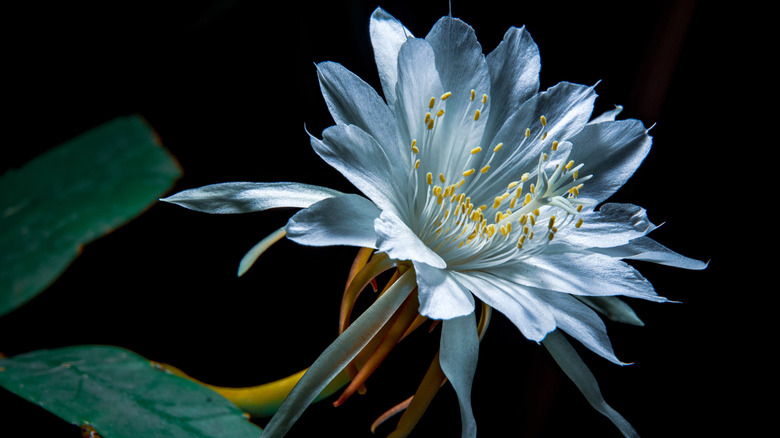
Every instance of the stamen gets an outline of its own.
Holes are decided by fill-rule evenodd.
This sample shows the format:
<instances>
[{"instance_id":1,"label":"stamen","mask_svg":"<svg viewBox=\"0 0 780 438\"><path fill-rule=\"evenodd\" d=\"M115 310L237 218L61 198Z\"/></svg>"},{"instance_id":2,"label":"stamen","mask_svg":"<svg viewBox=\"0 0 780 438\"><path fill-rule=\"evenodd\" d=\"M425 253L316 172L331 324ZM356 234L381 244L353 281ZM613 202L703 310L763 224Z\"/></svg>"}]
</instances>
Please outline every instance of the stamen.
<instances>
[{"instance_id":1,"label":"stamen","mask_svg":"<svg viewBox=\"0 0 780 438\"><path fill-rule=\"evenodd\" d=\"M426 175L426 180L428 185L431 185L433 181L432 173L430 172L429 171Z\"/></svg>"},{"instance_id":2,"label":"stamen","mask_svg":"<svg viewBox=\"0 0 780 438\"><path fill-rule=\"evenodd\" d=\"M475 112L474 116L474 120L476 121L479 120L480 115L480 111L478 108Z\"/></svg>"},{"instance_id":3,"label":"stamen","mask_svg":"<svg viewBox=\"0 0 780 438\"><path fill-rule=\"evenodd\" d=\"M439 179L443 184L447 182L446 181L445 176L441 173L440 172Z\"/></svg>"},{"instance_id":4,"label":"stamen","mask_svg":"<svg viewBox=\"0 0 780 438\"><path fill-rule=\"evenodd\" d=\"M580 218L575 225L576 228L580 228L582 225L584 221L582 218Z\"/></svg>"},{"instance_id":5,"label":"stamen","mask_svg":"<svg viewBox=\"0 0 780 438\"><path fill-rule=\"evenodd\" d=\"M443 101L450 97L453 94L450 92L446 92L441 96L441 100L443 100Z\"/></svg>"},{"instance_id":6,"label":"stamen","mask_svg":"<svg viewBox=\"0 0 780 438\"><path fill-rule=\"evenodd\" d=\"M543 114L540 118L540 122L541 122L543 126L547 126L547 120L545 116Z\"/></svg>"},{"instance_id":7,"label":"stamen","mask_svg":"<svg viewBox=\"0 0 780 438\"><path fill-rule=\"evenodd\" d=\"M482 101L483 104L486 104L488 97L486 94L483 94Z\"/></svg>"},{"instance_id":8,"label":"stamen","mask_svg":"<svg viewBox=\"0 0 780 438\"><path fill-rule=\"evenodd\" d=\"M490 165L488 165L484 166L480 171L483 175L484 174L490 169Z\"/></svg>"},{"instance_id":9,"label":"stamen","mask_svg":"<svg viewBox=\"0 0 780 438\"><path fill-rule=\"evenodd\" d=\"M429 109L433 109L433 108L435 104L435 97L431 97L429 103Z\"/></svg>"},{"instance_id":10,"label":"stamen","mask_svg":"<svg viewBox=\"0 0 780 438\"><path fill-rule=\"evenodd\" d=\"M473 169L466 170L468 171L463 172L463 176L466 177L467 177L475 173L475 169L471 168Z\"/></svg>"},{"instance_id":11,"label":"stamen","mask_svg":"<svg viewBox=\"0 0 780 438\"><path fill-rule=\"evenodd\" d=\"M444 109L440 109L437 113L437 117L439 117L443 116L444 112L445 112Z\"/></svg>"},{"instance_id":12,"label":"stamen","mask_svg":"<svg viewBox=\"0 0 780 438\"><path fill-rule=\"evenodd\" d=\"M498 143L500 144L497 144L493 150L493 152L497 152L503 147L503 143Z\"/></svg>"},{"instance_id":13,"label":"stamen","mask_svg":"<svg viewBox=\"0 0 780 438\"><path fill-rule=\"evenodd\" d=\"M473 88L471 91L470 99L472 102L475 98L475 91Z\"/></svg>"},{"instance_id":14,"label":"stamen","mask_svg":"<svg viewBox=\"0 0 780 438\"><path fill-rule=\"evenodd\" d=\"M482 151L482 149L481 147L477 147L473 149L469 152L473 155Z\"/></svg>"}]
</instances>

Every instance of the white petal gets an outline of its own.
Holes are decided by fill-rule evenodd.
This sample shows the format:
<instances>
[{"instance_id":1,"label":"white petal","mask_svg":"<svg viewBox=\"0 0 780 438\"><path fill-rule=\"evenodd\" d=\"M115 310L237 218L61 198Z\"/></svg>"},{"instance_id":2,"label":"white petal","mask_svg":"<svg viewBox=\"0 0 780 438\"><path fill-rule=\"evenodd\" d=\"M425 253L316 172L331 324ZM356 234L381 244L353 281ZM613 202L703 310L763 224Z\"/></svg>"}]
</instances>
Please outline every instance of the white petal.
<instances>
[{"instance_id":1,"label":"white petal","mask_svg":"<svg viewBox=\"0 0 780 438\"><path fill-rule=\"evenodd\" d=\"M579 300L597 311L609 319L613 321L624 323L637 326L644 326L644 323L638 316L630 306L619 298L612 296L598 297L576 296Z\"/></svg>"},{"instance_id":2,"label":"white petal","mask_svg":"<svg viewBox=\"0 0 780 438\"><path fill-rule=\"evenodd\" d=\"M436 122L442 124L437 133L437 143L453 152L444 154L443 159L448 160L457 157L467 158L469 154L463 153L480 144L485 125L490 117L490 110L492 103L490 77L488 66L473 29L461 20L450 17L441 17L424 39L433 47L436 66L443 90L453 94L446 102L446 112L444 117ZM453 166L458 174L464 170L459 162L442 166L443 170ZM473 121L474 113L479 107L480 111L479 120ZM481 101L483 95L488 95L487 103L482 106ZM472 89L475 93L475 100L471 101ZM432 96L438 99L440 95L430 95Z\"/></svg>"},{"instance_id":3,"label":"white petal","mask_svg":"<svg viewBox=\"0 0 780 438\"><path fill-rule=\"evenodd\" d=\"M592 351L618 365L626 365L616 358L604 324L597 314L580 301L570 295L557 292L536 290L536 295L549 304L558 327L579 341Z\"/></svg>"},{"instance_id":4,"label":"white petal","mask_svg":"<svg viewBox=\"0 0 780 438\"><path fill-rule=\"evenodd\" d=\"M382 146L391 161L401 165L402 163L398 141L396 137L395 122L392 113L385 103L373 88L353 73L337 63L331 62L324 62L317 65L317 72L323 96L336 124L348 124L357 126L370 135Z\"/></svg>"},{"instance_id":5,"label":"white petal","mask_svg":"<svg viewBox=\"0 0 780 438\"><path fill-rule=\"evenodd\" d=\"M429 266L423 263L414 262L414 268L417 273L418 293L420 304L419 313L424 316L439 320L446 320L474 313L475 305L471 292L459 283L450 271Z\"/></svg>"},{"instance_id":6,"label":"white petal","mask_svg":"<svg viewBox=\"0 0 780 438\"><path fill-rule=\"evenodd\" d=\"M383 211L378 219L375 220L374 225L377 237L376 246L378 250L386 253L392 258L399 260L406 260L424 263L433 267L442 269L446 267L446 262L435 252L426 246L408 226L396 215L388 211Z\"/></svg>"},{"instance_id":7,"label":"white petal","mask_svg":"<svg viewBox=\"0 0 780 438\"><path fill-rule=\"evenodd\" d=\"M557 326L548 305L533 294L528 292L528 288L491 274L477 271L452 273L458 281L465 286L478 298L491 307L499 311L512 321L528 340L539 342L551 331Z\"/></svg>"},{"instance_id":8,"label":"white petal","mask_svg":"<svg viewBox=\"0 0 780 438\"><path fill-rule=\"evenodd\" d=\"M602 254L617 258L625 259L646 261L679 268L694 270L699 270L707 268L707 263L686 257L681 255L650 238L645 236L633 240L627 244L618 247L608 248L600 248L595 250Z\"/></svg>"},{"instance_id":9,"label":"white petal","mask_svg":"<svg viewBox=\"0 0 780 438\"><path fill-rule=\"evenodd\" d=\"M614 109L607 111L596 117L592 119L589 123L600 123L610 121L614 121L617 115L618 115L623 111L623 107L617 104Z\"/></svg>"},{"instance_id":10,"label":"white petal","mask_svg":"<svg viewBox=\"0 0 780 438\"><path fill-rule=\"evenodd\" d=\"M305 208L321 200L341 195L341 192L323 187L297 183L268 183L230 182L210 185L198 188L183 191L161 200L162 201L176 204L192 210L209 213L222 214L255 212L273 208L286 207Z\"/></svg>"},{"instance_id":11,"label":"white petal","mask_svg":"<svg viewBox=\"0 0 780 438\"><path fill-rule=\"evenodd\" d=\"M398 128L401 144L410 146L413 139L422 138L422 134L426 131L425 115L430 97L435 96L440 96L444 93L434 61L434 52L429 43L422 39L416 39L410 38L402 45L398 54L398 74L395 92L396 98L393 110Z\"/></svg>"},{"instance_id":12,"label":"white petal","mask_svg":"<svg viewBox=\"0 0 780 438\"><path fill-rule=\"evenodd\" d=\"M492 140L498 130L510 115L514 114L518 107L536 93L539 88L539 73L541 65L538 47L524 27L520 28L511 27L505 34L502 41L486 58L490 72L491 80L491 114L485 134L485 140Z\"/></svg>"},{"instance_id":13,"label":"white petal","mask_svg":"<svg viewBox=\"0 0 780 438\"><path fill-rule=\"evenodd\" d=\"M609 122L588 124L582 131L570 140L574 145L570 158L577 163L584 163L584 167L578 173L582 176L592 174L593 178L586 182L583 195L602 201L608 198L630 178L650 151L652 140L643 124L637 120L620 120Z\"/></svg>"},{"instance_id":14,"label":"white petal","mask_svg":"<svg viewBox=\"0 0 780 438\"><path fill-rule=\"evenodd\" d=\"M405 204L406 193L399 193L405 186L400 183L406 180L399 173L399 163L392 162L377 141L363 130L353 125L336 125L328 128L324 131L322 141L310 135L312 146L319 156L343 175L356 187L383 210L388 209L400 214Z\"/></svg>"},{"instance_id":15,"label":"white petal","mask_svg":"<svg viewBox=\"0 0 780 438\"><path fill-rule=\"evenodd\" d=\"M376 234L374 230L374 220L379 217L381 211L370 201L358 195L347 194L321 201L294 215L288 222L286 229L288 238L300 244L315 246L343 245L376 248Z\"/></svg>"},{"instance_id":16,"label":"white petal","mask_svg":"<svg viewBox=\"0 0 780 438\"><path fill-rule=\"evenodd\" d=\"M611 296L620 295L658 302L666 302L666 298L658 296L651 285L637 270L625 263L611 257L595 253L580 254L563 251L551 244L543 253L522 262L491 269L493 273L520 284L536 288L587 296Z\"/></svg>"},{"instance_id":17,"label":"white petal","mask_svg":"<svg viewBox=\"0 0 780 438\"><path fill-rule=\"evenodd\" d=\"M377 8L371 15L369 31L379 75L386 101L390 107L395 107L396 84L398 79L398 54L402 45L406 42L407 38L413 37L412 33L397 20L381 8Z\"/></svg>"},{"instance_id":18,"label":"white petal","mask_svg":"<svg viewBox=\"0 0 780 438\"><path fill-rule=\"evenodd\" d=\"M638 434L634 428L616 411L605 402L595 377L562 334L556 331L549 334L543 343L562 369L583 394L594 409L601 413L611 420L626 437L634 437L638 438Z\"/></svg>"},{"instance_id":19,"label":"white petal","mask_svg":"<svg viewBox=\"0 0 780 438\"><path fill-rule=\"evenodd\" d=\"M466 315L456 318L443 321L440 343L440 364L443 372L455 390L458 397L462 426L462 438L473 438L477 436L476 424L471 405L471 394L472 384L477 365L479 349L479 339L474 315Z\"/></svg>"},{"instance_id":20,"label":"white petal","mask_svg":"<svg viewBox=\"0 0 780 438\"><path fill-rule=\"evenodd\" d=\"M631 204L611 203L602 205L597 212L586 213L582 215L583 223L580 228L571 228L557 236L563 241L577 247L584 248L599 247L597 248L613 247L627 244L631 240L645 235L657 227L649 221L645 209Z\"/></svg>"},{"instance_id":21,"label":"white petal","mask_svg":"<svg viewBox=\"0 0 780 438\"><path fill-rule=\"evenodd\" d=\"M262 438L281 438L290 428L312 401L318 396L331 380L349 364L388 320L410 294L414 287L414 271L408 271L389 289L383 294L334 341L317 359L294 387L262 433Z\"/></svg>"},{"instance_id":22,"label":"white petal","mask_svg":"<svg viewBox=\"0 0 780 438\"><path fill-rule=\"evenodd\" d=\"M502 193L506 188L507 181L519 180L523 173L529 172L533 176L538 166L539 157L542 152L548 152L553 140L562 142L582 130L590 117L596 97L594 87L562 82L546 91L535 95L520 106L514 114L510 116L495 136L493 143L504 143L504 147L497 153L491 165L490 175L500 175L500 178L482 178L478 191L470 192L472 198L492 200L496 193ZM486 164L490 154L484 154L482 164ZM532 132L529 138L525 137L526 127ZM545 116L547 125L543 126L540 116ZM540 139L547 132L545 140Z\"/></svg>"}]
</instances>

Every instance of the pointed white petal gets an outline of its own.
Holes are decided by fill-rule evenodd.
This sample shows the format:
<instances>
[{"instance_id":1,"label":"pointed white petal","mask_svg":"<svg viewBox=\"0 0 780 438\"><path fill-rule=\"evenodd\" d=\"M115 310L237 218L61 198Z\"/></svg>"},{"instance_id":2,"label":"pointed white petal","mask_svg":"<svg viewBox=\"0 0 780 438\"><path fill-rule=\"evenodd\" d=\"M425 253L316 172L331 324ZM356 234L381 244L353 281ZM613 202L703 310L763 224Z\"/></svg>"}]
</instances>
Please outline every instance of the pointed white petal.
<instances>
[{"instance_id":1,"label":"pointed white petal","mask_svg":"<svg viewBox=\"0 0 780 438\"><path fill-rule=\"evenodd\" d=\"M279 438L284 436L298 418L334 377L346 367L381 328L409 295L415 286L414 271L410 270L405 273L396 283L383 294L359 317L320 355L295 386L263 431L262 438Z\"/></svg>"},{"instance_id":2,"label":"pointed white petal","mask_svg":"<svg viewBox=\"0 0 780 438\"><path fill-rule=\"evenodd\" d=\"M516 112L517 108L537 92L539 88L539 73L541 65L538 47L524 27L520 28L511 27L505 34L502 41L486 58L489 67L491 79L491 114L485 134L485 139L490 142L508 117Z\"/></svg>"},{"instance_id":3,"label":"pointed white petal","mask_svg":"<svg viewBox=\"0 0 780 438\"><path fill-rule=\"evenodd\" d=\"M584 195L601 201L606 199L617 191L633 174L650 151L652 140L643 124L637 120L621 120L615 121L589 124L578 134L569 140L574 144L570 158L577 163L584 163L584 167L579 170L580 175L587 175L592 174L593 178L585 183Z\"/></svg>"},{"instance_id":4,"label":"pointed white petal","mask_svg":"<svg viewBox=\"0 0 780 438\"><path fill-rule=\"evenodd\" d=\"M607 111L592 119L589 123L600 123L610 121L614 121L617 115L621 114L623 107L619 105L615 105L614 109Z\"/></svg>"},{"instance_id":5,"label":"pointed white petal","mask_svg":"<svg viewBox=\"0 0 780 438\"><path fill-rule=\"evenodd\" d=\"M376 246L378 250L386 253L392 258L399 260L407 260L415 262L420 262L438 268L442 269L446 267L444 260L435 252L426 246L408 226L396 215L388 211L383 211L378 219L375 220L374 225L377 237Z\"/></svg>"},{"instance_id":6,"label":"pointed white petal","mask_svg":"<svg viewBox=\"0 0 780 438\"><path fill-rule=\"evenodd\" d=\"M637 270L625 263L611 257L595 253L580 254L563 251L551 244L543 253L518 263L505 265L491 270L494 274L508 279L516 283L536 288L587 296L611 296L620 295L664 303L667 299L656 294L651 284Z\"/></svg>"},{"instance_id":7,"label":"pointed white petal","mask_svg":"<svg viewBox=\"0 0 780 438\"><path fill-rule=\"evenodd\" d=\"M444 93L434 61L434 53L430 44L422 39L409 39L401 46L398 56L398 75L395 91L396 99L393 110L396 122L398 126L399 139L402 145L411 145L412 139L422 140L422 135L426 132L425 113L429 111L428 103L431 96L440 96Z\"/></svg>"},{"instance_id":8,"label":"pointed white petal","mask_svg":"<svg viewBox=\"0 0 780 438\"><path fill-rule=\"evenodd\" d=\"M392 162L377 141L363 130L353 125L336 125L328 128L324 131L322 141L311 135L311 145L319 156L343 175L356 187L383 210L390 210L400 214L405 203L404 198L406 193L399 193L405 186L400 183L406 179L402 175L401 163Z\"/></svg>"},{"instance_id":9,"label":"pointed white petal","mask_svg":"<svg viewBox=\"0 0 780 438\"><path fill-rule=\"evenodd\" d=\"M557 327L561 329L576 339L592 351L618 365L627 365L616 358L604 324L597 314L576 298L568 294L550 291L536 290L537 296L549 304L555 319Z\"/></svg>"},{"instance_id":10,"label":"pointed white petal","mask_svg":"<svg viewBox=\"0 0 780 438\"><path fill-rule=\"evenodd\" d=\"M636 431L620 414L607 404L602 395L596 379L571 345L560 332L556 331L549 334L543 343L560 367L580 390L594 409L603 414L615 424L625 437L640 437Z\"/></svg>"},{"instance_id":11,"label":"pointed white petal","mask_svg":"<svg viewBox=\"0 0 780 438\"><path fill-rule=\"evenodd\" d=\"M471 292L459 283L450 271L415 262L414 266L417 273L418 293L420 303L419 314L433 319L446 320L474 313L475 305Z\"/></svg>"},{"instance_id":12,"label":"pointed white petal","mask_svg":"<svg viewBox=\"0 0 780 438\"><path fill-rule=\"evenodd\" d=\"M637 326L644 326L644 323L629 305L619 298L614 296L600 297L577 296L576 298L597 311L609 319L613 321L624 323Z\"/></svg>"},{"instance_id":13,"label":"pointed white petal","mask_svg":"<svg viewBox=\"0 0 780 438\"><path fill-rule=\"evenodd\" d=\"M578 228L571 228L557 236L564 242L580 248L598 248L613 247L627 244L631 240L644 236L656 228L649 220L645 209L636 205L617 203L611 203L602 205L598 211L585 213L581 217L584 223Z\"/></svg>"},{"instance_id":14,"label":"pointed white petal","mask_svg":"<svg viewBox=\"0 0 780 438\"><path fill-rule=\"evenodd\" d=\"M343 245L376 248L376 234L374 230L374 222L381 212L377 206L367 199L357 195L348 194L321 201L294 215L288 222L286 229L288 238L300 244L315 246Z\"/></svg>"},{"instance_id":15,"label":"pointed white petal","mask_svg":"<svg viewBox=\"0 0 780 438\"><path fill-rule=\"evenodd\" d=\"M371 15L369 31L379 75L386 101L391 108L395 106L396 85L398 78L398 55L401 47L407 39L413 37L412 33L397 20L381 8L377 8Z\"/></svg>"},{"instance_id":16,"label":"pointed white petal","mask_svg":"<svg viewBox=\"0 0 780 438\"><path fill-rule=\"evenodd\" d=\"M334 120L338 124L356 125L375 139L383 148L391 161L400 165L402 163L398 141L396 137L395 122L392 113L385 103L373 88L353 73L337 63L331 62L324 62L317 65L317 72L323 96Z\"/></svg>"},{"instance_id":17,"label":"pointed white petal","mask_svg":"<svg viewBox=\"0 0 780 438\"><path fill-rule=\"evenodd\" d=\"M502 313L514 323L527 339L539 342L551 331L556 327L555 320L547 304L528 291L528 288L488 273L476 271L466 272L455 271L453 274L459 283L463 284L478 298L491 307Z\"/></svg>"},{"instance_id":18,"label":"pointed white petal","mask_svg":"<svg viewBox=\"0 0 780 438\"><path fill-rule=\"evenodd\" d=\"M183 191L160 200L179 205L192 210L209 213L222 214L242 213L262 211L267 209L285 207L305 208L323 199L341 195L342 193L328 188L298 183L268 183L232 182L211 185Z\"/></svg>"},{"instance_id":19,"label":"pointed white petal","mask_svg":"<svg viewBox=\"0 0 780 438\"><path fill-rule=\"evenodd\" d=\"M479 349L479 340L476 323L473 314L443 321L440 345L440 364L443 372L455 390L458 398L460 408L462 427L462 438L473 438L477 436L476 424L471 405L471 394L472 384L477 365Z\"/></svg>"},{"instance_id":20,"label":"pointed white petal","mask_svg":"<svg viewBox=\"0 0 780 438\"><path fill-rule=\"evenodd\" d=\"M707 263L702 261L689 258L679 254L650 238L645 236L633 240L626 245L610 248L605 248L593 249L601 254L607 255L616 258L645 261L680 268L694 270L701 270L707 268Z\"/></svg>"}]
</instances>

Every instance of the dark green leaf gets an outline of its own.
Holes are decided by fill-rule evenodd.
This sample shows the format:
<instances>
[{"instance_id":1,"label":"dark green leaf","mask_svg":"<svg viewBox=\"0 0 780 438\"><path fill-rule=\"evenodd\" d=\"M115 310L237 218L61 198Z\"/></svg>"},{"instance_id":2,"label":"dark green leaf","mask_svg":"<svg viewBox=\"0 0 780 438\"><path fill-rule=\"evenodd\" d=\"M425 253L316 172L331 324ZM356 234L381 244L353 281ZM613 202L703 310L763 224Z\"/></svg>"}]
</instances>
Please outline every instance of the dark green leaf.
<instances>
[{"instance_id":1,"label":"dark green leaf","mask_svg":"<svg viewBox=\"0 0 780 438\"><path fill-rule=\"evenodd\" d=\"M106 346L76 346L52 350L42 350L0 360L0 386L36 404L73 424L91 426L104 438L153 438L157 437L182 438L211 437L258 438L261 432L260 428L249 422L238 408L215 392L190 380L162 371L147 359L121 348Z\"/></svg>"},{"instance_id":2,"label":"dark green leaf","mask_svg":"<svg viewBox=\"0 0 780 438\"><path fill-rule=\"evenodd\" d=\"M79 253L82 246L131 220L155 202L182 175L179 167L171 155L160 145L152 128L140 117L132 116L116 119L87 132L35 158L17 170L11 170L0 176L0 316L25 303L53 282Z\"/></svg>"}]
</instances>

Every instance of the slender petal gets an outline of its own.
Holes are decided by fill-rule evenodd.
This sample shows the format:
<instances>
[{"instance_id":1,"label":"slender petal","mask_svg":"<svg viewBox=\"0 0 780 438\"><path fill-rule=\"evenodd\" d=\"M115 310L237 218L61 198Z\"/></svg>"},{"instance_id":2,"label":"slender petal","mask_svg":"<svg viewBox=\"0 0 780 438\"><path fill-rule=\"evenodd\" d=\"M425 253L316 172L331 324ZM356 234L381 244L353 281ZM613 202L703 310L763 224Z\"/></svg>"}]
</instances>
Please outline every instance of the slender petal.
<instances>
[{"instance_id":1,"label":"slender petal","mask_svg":"<svg viewBox=\"0 0 780 438\"><path fill-rule=\"evenodd\" d=\"M376 64L387 104L391 109L394 107L398 77L398 55L401 47L407 39L413 37L412 33L397 20L381 8L377 8L371 15L369 30Z\"/></svg>"},{"instance_id":2,"label":"slender petal","mask_svg":"<svg viewBox=\"0 0 780 438\"><path fill-rule=\"evenodd\" d=\"M220 214L243 213L261 211L273 208L286 207L305 208L321 200L340 195L343 193L328 188L298 183L265 183L233 182L216 184L193 189L186 190L160 200L166 202L176 204L195 211Z\"/></svg>"},{"instance_id":3,"label":"slender petal","mask_svg":"<svg viewBox=\"0 0 780 438\"><path fill-rule=\"evenodd\" d=\"M634 173L649 152L652 144L652 138L647 134L647 130L639 120L619 120L615 121L589 124L570 140L574 145L570 158L585 165L580 171L581 175L593 174L593 178L587 182L586 196L602 201L616 192Z\"/></svg>"},{"instance_id":4,"label":"slender petal","mask_svg":"<svg viewBox=\"0 0 780 438\"><path fill-rule=\"evenodd\" d=\"M442 332L440 344L440 362L442 370L447 378L451 383L457 394L460 408L463 438L472 438L477 436L476 424L471 405L471 391L473 378L475 373L478 359L479 341L475 319L473 315L466 315L443 321Z\"/></svg>"},{"instance_id":5,"label":"slender petal","mask_svg":"<svg viewBox=\"0 0 780 438\"><path fill-rule=\"evenodd\" d=\"M626 437L639 437L638 433L621 415L606 403L601 393L596 379L574 349L560 332L556 331L549 334L545 339L543 343L560 367L575 384L594 408L611 420Z\"/></svg>"},{"instance_id":6,"label":"slender petal","mask_svg":"<svg viewBox=\"0 0 780 438\"><path fill-rule=\"evenodd\" d=\"M526 338L533 341L540 342L547 334L555 329L556 325L555 319L547 304L531 293L527 288L491 274L480 272L460 273L456 271L453 275L478 298L503 314L519 329Z\"/></svg>"},{"instance_id":7,"label":"slender petal","mask_svg":"<svg viewBox=\"0 0 780 438\"><path fill-rule=\"evenodd\" d=\"M274 244L286 236L286 229L282 227L269 235L254 246L246 253L239 263L238 274L239 277L244 275L264 252Z\"/></svg>"},{"instance_id":8,"label":"slender petal","mask_svg":"<svg viewBox=\"0 0 780 438\"><path fill-rule=\"evenodd\" d=\"M599 248L593 250L606 255L617 258L650 262L680 268L694 270L701 270L707 268L707 263L686 257L681 255L650 238L645 236L633 240L626 245L610 248Z\"/></svg>"},{"instance_id":9,"label":"slender petal","mask_svg":"<svg viewBox=\"0 0 780 438\"><path fill-rule=\"evenodd\" d=\"M317 246L343 245L376 248L376 234L374 230L374 220L379 217L381 212L374 203L361 196L350 194L337 197L326 199L296 213L287 223L287 237L295 242L306 245Z\"/></svg>"},{"instance_id":10,"label":"slender petal","mask_svg":"<svg viewBox=\"0 0 780 438\"><path fill-rule=\"evenodd\" d=\"M415 285L414 271L407 271L398 281L356 320L323 352L292 390L282 405L263 431L262 438L278 438L284 436L308 406L327 385L335 377L354 359L361 350L384 325L412 291Z\"/></svg>"},{"instance_id":11,"label":"slender petal","mask_svg":"<svg viewBox=\"0 0 780 438\"><path fill-rule=\"evenodd\" d=\"M502 41L486 58L491 76L491 114L485 133L485 138L489 144L498 143L492 141L496 133L501 127L509 116L515 113L520 105L539 91L539 73L541 65L538 47L524 27L520 28L512 27L505 34Z\"/></svg>"},{"instance_id":12,"label":"slender petal","mask_svg":"<svg viewBox=\"0 0 780 438\"><path fill-rule=\"evenodd\" d=\"M353 125L338 125L325 129L322 141L311 136L311 143L315 151L329 164L340 172L362 192L383 210L389 210L398 213L403 210L402 194L397 192L404 186L400 184L401 179L399 166L391 161L380 145L368 133Z\"/></svg>"},{"instance_id":13,"label":"slender petal","mask_svg":"<svg viewBox=\"0 0 780 438\"><path fill-rule=\"evenodd\" d=\"M637 326L644 326L644 323L629 305L619 298L614 296L600 297L595 297L577 296L578 299L605 316L611 320Z\"/></svg>"},{"instance_id":14,"label":"slender petal","mask_svg":"<svg viewBox=\"0 0 780 438\"><path fill-rule=\"evenodd\" d=\"M521 263L510 264L490 269L495 275L506 278L516 283L526 286L578 295L595 296L608 296L621 295L659 302L666 302L666 298L658 296L651 285L637 270L625 263L610 257L594 253L587 255L565 252L556 254L551 244L546 251Z\"/></svg>"},{"instance_id":15,"label":"slender petal","mask_svg":"<svg viewBox=\"0 0 780 438\"><path fill-rule=\"evenodd\" d=\"M630 241L645 235L657 227L649 221L645 209L635 205L611 203L605 204L596 212L585 213L581 216L583 223L580 228L573 229L568 233L562 233L561 240L577 248L597 247L601 248L625 245Z\"/></svg>"},{"instance_id":16,"label":"slender petal","mask_svg":"<svg viewBox=\"0 0 780 438\"><path fill-rule=\"evenodd\" d=\"M605 325L595 312L571 295L555 292L537 290L536 295L548 304L558 327L576 339L592 351L618 365L627 364L617 359L606 331Z\"/></svg>"},{"instance_id":17,"label":"slender petal","mask_svg":"<svg viewBox=\"0 0 780 438\"><path fill-rule=\"evenodd\" d=\"M317 72L323 96L334 120L338 124L355 125L370 135L380 144L390 160L399 165L405 162L400 154L399 143L396 137L395 124L392 113L373 88L353 73L337 63L331 62L324 62L317 65Z\"/></svg>"}]
</instances>

